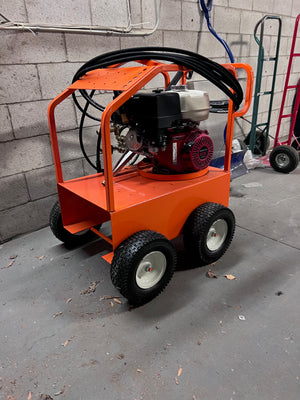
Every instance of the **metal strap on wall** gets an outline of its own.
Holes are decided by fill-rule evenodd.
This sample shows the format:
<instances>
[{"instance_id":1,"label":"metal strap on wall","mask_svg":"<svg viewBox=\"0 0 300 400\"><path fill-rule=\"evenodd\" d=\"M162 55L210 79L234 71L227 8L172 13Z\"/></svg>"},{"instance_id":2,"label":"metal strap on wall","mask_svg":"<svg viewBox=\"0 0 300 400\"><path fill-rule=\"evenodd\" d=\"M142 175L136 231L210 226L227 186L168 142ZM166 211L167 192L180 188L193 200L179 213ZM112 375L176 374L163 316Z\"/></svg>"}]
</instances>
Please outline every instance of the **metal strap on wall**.
<instances>
[{"instance_id":1,"label":"metal strap on wall","mask_svg":"<svg viewBox=\"0 0 300 400\"><path fill-rule=\"evenodd\" d=\"M160 20L160 0L153 0L155 12L155 23L153 29L140 29L137 27L146 24L149 22L133 23L132 18L132 13L130 0L126 0L127 14L127 26L124 28L95 26L56 25L40 24L33 24L10 21L7 17L0 13L2 20L0 23L0 30L19 31L29 31L33 33L43 32L54 33L64 33L87 34L112 35L133 36L148 36L154 33L158 27Z\"/></svg>"}]
</instances>

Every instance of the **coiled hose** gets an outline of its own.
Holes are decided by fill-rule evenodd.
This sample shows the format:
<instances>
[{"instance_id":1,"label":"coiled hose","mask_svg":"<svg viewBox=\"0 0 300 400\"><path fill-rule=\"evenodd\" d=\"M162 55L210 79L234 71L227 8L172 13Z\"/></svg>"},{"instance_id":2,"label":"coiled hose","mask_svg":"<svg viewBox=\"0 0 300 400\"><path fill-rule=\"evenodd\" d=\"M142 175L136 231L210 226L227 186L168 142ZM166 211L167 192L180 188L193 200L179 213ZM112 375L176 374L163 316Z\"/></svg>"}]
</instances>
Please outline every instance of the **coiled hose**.
<instances>
[{"instance_id":1,"label":"coiled hose","mask_svg":"<svg viewBox=\"0 0 300 400\"><path fill-rule=\"evenodd\" d=\"M137 47L105 53L90 60L79 68L73 78L73 83L89 72L101 68L105 68L117 64L123 64L134 61L141 60L161 60L177 64L187 68L199 74L211 82L226 94L233 101L235 109L238 109L243 99L243 91L237 79L225 68L221 65L207 58L196 53L175 48L163 47ZM73 100L82 113L80 128L80 142L83 153L86 158L86 154L83 147L82 134L83 121L86 116L97 121L102 120L91 115L87 112L89 104L102 112L105 108L93 99L94 91L90 93L83 89L79 91L87 103L83 109L73 92ZM99 173L101 171L100 160L100 139L97 140L97 151L96 155L97 159L96 166L87 160ZM114 96L118 96L117 91Z\"/></svg>"}]
</instances>

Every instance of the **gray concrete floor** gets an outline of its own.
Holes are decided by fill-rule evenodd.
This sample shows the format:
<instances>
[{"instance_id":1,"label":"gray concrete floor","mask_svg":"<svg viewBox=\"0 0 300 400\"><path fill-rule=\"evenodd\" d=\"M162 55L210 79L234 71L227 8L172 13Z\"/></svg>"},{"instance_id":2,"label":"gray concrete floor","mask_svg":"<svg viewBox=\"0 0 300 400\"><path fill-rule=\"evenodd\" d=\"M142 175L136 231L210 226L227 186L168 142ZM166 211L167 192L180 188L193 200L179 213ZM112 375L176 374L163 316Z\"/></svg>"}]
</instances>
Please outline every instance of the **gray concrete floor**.
<instances>
[{"instance_id":1,"label":"gray concrete floor","mask_svg":"<svg viewBox=\"0 0 300 400\"><path fill-rule=\"evenodd\" d=\"M0 351L0 400L40 399L41 394L47 394L55 399L90 400L154 400L158 399L237 400L279 399L298 400L300 395L300 328L299 308L300 300L300 210L300 168L288 175L281 175L270 169L256 170L236 179L232 183L230 206L236 215L237 227L233 243L223 258L213 266L193 269L186 260L181 244L178 239L179 268L163 294L145 306L130 310L126 301L111 284L108 266L101 257L109 248L100 240L73 250L67 249L54 238L48 228L18 238L0 246L0 308L1 312ZM83 293L94 280L99 282L94 293ZM205 275L210 267L218 275L218 279L210 279ZM234 274L235 280L225 279L224 274Z\"/></svg>"}]
</instances>

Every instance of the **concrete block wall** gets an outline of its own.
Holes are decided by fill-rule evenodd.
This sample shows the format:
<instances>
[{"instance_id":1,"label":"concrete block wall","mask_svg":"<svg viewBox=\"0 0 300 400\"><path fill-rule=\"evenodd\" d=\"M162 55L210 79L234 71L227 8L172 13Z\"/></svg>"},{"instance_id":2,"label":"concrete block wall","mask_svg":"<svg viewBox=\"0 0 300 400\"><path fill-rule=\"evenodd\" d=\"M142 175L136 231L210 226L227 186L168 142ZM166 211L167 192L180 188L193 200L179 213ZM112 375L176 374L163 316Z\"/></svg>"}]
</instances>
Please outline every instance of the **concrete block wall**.
<instances>
[{"instance_id":1,"label":"concrete block wall","mask_svg":"<svg viewBox=\"0 0 300 400\"><path fill-rule=\"evenodd\" d=\"M204 17L197 0L162 0L159 27L153 35L146 37L107 36L52 33L41 33L34 35L29 31L19 32L1 31L0 64L0 242L46 225L51 207L56 198L56 184L46 114L49 102L70 84L74 73L84 62L103 52L130 47L155 45L177 47L195 51L218 62L229 62L225 50L208 31ZM228 42L238 62L248 62L256 71L257 57L257 46L253 38L254 26L265 13L281 16L283 26L271 131L273 135L278 116L295 19L300 10L300 0L288 0L281 2L274 0L213 0L212 23L215 29ZM100 25L108 27L125 27L127 23L126 0L46 0L42 1L26 0L16 0L12 2L0 0L0 12L12 20L21 22L88 25ZM70 99L57 108L57 122L61 147L64 175L66 179L90 173L90 168L80 153L77 136L80 115ZM131 0L133 22L147 28L153 26L155 15L152 0ZM88 154L94 154L96 125L88 120L86 134ZM271 50L275 47L274 23L267 28L271 35L266 35L266 48ZM271 78L271 67L266 63L262 86L267 88ZM294 65L291 81L295 82L299 79L300 65ZM266 116L267 106L263 98L260 109L259 121ZM240 135L247 133L249 126L242 124L246 128ZM218 94L212 87L212 95ZM293 100L289 95L289 106ZM251 111L248 116L251 121Z\"/></svg>"}]
</instances>

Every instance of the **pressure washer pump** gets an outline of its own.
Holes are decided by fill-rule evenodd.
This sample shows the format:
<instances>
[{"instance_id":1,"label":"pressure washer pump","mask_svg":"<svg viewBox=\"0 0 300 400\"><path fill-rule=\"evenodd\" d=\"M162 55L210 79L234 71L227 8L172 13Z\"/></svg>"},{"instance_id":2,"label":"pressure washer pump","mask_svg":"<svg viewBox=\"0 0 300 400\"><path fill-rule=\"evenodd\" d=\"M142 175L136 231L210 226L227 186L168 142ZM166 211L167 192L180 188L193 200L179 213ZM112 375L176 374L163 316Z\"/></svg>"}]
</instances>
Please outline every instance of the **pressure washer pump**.
<instances>
[{"instance_id":1,"label":"pressure washer pump","mask_svg":"<svg viewBox=\"0 0 300 400\"><path fill-rule=\"evenodd\" d=\"M56 237L68 245L82 244L96 234L111 245L111 252L102 256L111 266L111 278L114 285L132 305L139 306L150 301L164 290L175 271L177 258L173 240L181 235L187 252L197 265L208 265L216 261L226 252L233 238L235 227L235 218L228 206L229 198L231 153L234 119L245 114L248 110L251 102L253 82L252 68L246 64L230 64L220 65L198 54L184 50L171 48L149 47L118 50L98 56L84 64L74 76L73 83L52 101L48 110L49 126L57 179L59 202L55 203L50 214L50 226ZM55 122L55 107L71 95L82 114L79 132L79 142L85 158L98 173L64 181ZM208 118L210 101L206 92L188 89L184 86L192 73L197 73L221 90L229 99L224 164L223 168L213 167L210 162L213 154L213 143L207 131L201 129L202 122ZM85 116L101 123L97 138L96 159L95 165L84 149L83 128ZM143 91L156 76L164 77L164 90ZM106 107L99 104L93 96L103 90L114 98ZM236 76L239 69L243 69L247 75L247 84L245 96ZM111 228L111 236L101 232L101 225L109 221ZM118 150L122 155L116 164L111 151ZM76 96L76 89L87 102L83 107ZM90 106L96 109L100 115L96 117L88 111ZM103 158L103 166L100 159L100 153ZM239 109L244 99L243 108Z\"/></svg>"}]
</instances>

